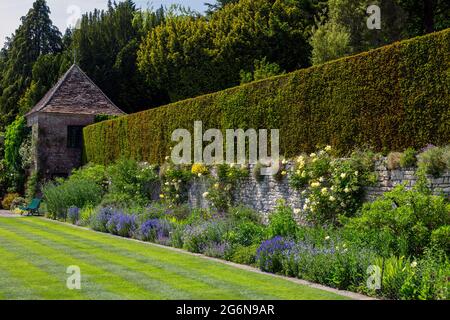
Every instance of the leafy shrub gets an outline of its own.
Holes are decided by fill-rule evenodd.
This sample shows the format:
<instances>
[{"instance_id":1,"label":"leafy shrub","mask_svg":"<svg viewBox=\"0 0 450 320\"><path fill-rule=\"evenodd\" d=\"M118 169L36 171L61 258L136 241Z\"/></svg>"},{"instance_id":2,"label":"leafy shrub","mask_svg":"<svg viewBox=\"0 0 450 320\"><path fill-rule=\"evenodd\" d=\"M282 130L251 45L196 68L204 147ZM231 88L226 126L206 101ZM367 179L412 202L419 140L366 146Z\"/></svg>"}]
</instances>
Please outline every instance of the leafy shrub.
<instances>
[{"instance_id":1,"label":"leafy shrub","mask_svg":"<svg viewBox=\"0 0 450 320\"><path fill-rule=\"evenodd\" d=\"M21 197L17 197L11 202L10 209L11 210L15 210L20 208L21 207L25 207L27 204L27 200Z\"/></svg>"},{"instance_id":2,"label":"leafy shrub","mask_svg":"<svg viewBox=\"0 0 450 320\"><path fill-rule=\"evenodd\" d=\"M415 167L417 163L417 159L416 155L417 153L415 149L413 148L407 148L402 154L400 158L400 166L403 168L408 168Z\"/></svg>"},{"instance_id":3,"label":"leafy shrub","mask_svg":"<svg viewBox=\"0 0 450 320\"><path fill-rule=\"evenodd\" d=\"M64 218L69 207L74 206L81 208L88 205L96 206L100 203L102 195L102 190L96 183L88 180L69 179L65 180L58 180L54 182L47 183L43 188L43 197L46 204L49 215L51 219Z\"/></svg>"},{"instance_id":4,"label":"leafy shrub","mask_svg":"<svg viewBox=\"0 0 450 320\"><path fill-rule=\"evenodd\" d=\"M230 257L230 261L231 261L238 264L255 265L256 261L256 257L257 251L260 245L258 244L253 244L255 245L247 246L238 246L234 248L232 253Z\"/></svg>"},{"instance_id":5,"label":"leafy shrub","mask_svg":"<svg viewBox=\"0 0 450 320\"><path fill-rule=\"evenodd\" d=\"M67 217L70 223L75 224L77 224L80 219L80 209L77 207L71 207L68 209L67 216Z\"/></svg>"},{"instance_id":6,"label":"leafy shrub","mask_svg":"<svg viewBox=\"0 0 450 320\"><path fill-rule=\"evenodd\" d=\"M79 220L80 225L86 226L90 225L90 222L91 220L94 216L96 212L95 208L93 206L89 205L87 206L86 206L80 210L80 222Z\"/></svg>"},{"instance_id":7,"label":"leafy shrub","mask_svg":"<svg viewBox=\"0 0 450 320\"><path fill-rule=\"evenodd\" d=\"M230 208L229 213L228 213L231 219L235 221L249 221L257 223L261 222L260 214L256 211L248 207L244 206L239 206Z\"/></svg>"},{"instance_id":8,"label":"leafy shrub","mask_svg":"<svg viewBox=\"0 0 450 320\"><path fill-rule=\"evenodd\" d=\"M294 237L296 233L298 228L297 223L294 219L293 215L293 211L289 207L285 206L283 202L280 202L274 212L270 214L269 219L269 223L267 231L268 233L268 237L272 238L276 236L289 237Z\"/></svg>"},{"instance_id":9,"label":"leafy shrub","mask_svg":"<svg viewBox=\"0 0 450 320\"><path fill-rule=\"evenodd\" d=\"M165 162L161 167L159 172L161 184L161 192L160 197L163 202L172 207L185 203L187 199L187 188L190 181L193 176L190 169L186 166L180 165L175 165L170 162Z\"/></svg>"},{"instance_id":10,"label":"leafy shrub","mask_svg":"<svg viewBox=\"0 0 450 320\"><path fill-rule=\"evenodd\" d=\"M450 209L450 204L446 202L444 197L431 195L414 190L408 190L403 186L398 186L393 191L385 193L383 196L372 203L367 203L363 206L361 216L349 220L345 228L350 229L361 234L361 237L376 239L377 247L386 247L390 252L401 255L416 255L422 253L426 247L430 244L432 232L441 226L448 225L450 221L449 211Z\"/></svg>"},{"instance_id":11,"label":"leafy shrub","mask_svg":"<svg viewBox=\"0 0 450 320\"><path fill-rule=\"evenodd\" d=\"M263 239L264 239L265 235L265 230L263 226L254 222L248 221L242 221L234 224L234 225L228 233L226 238L232 245L249 246L256 244L260 244Z\"/></svg>"},{"instance_id":12,"label":"leafy shrub","mask_svg":"<svg viewBox=\"0 0 450 320\"><path fill-rule=\"evenodd\" d=\"M335 159L330 156L333 151L332 146L328 146L323 150L321 150L308 156L302 155L297 158L290 177L290 183L295 188L304 189L302 193L305 199L303 210L307 219L311 222L317 225L330 224L338 224L338 218L341 216L352 216L358 211L362 204L364 199L364 187L371 184L375 180L373 171L373 157L368 153L365 155L361 152L354 153L351 158L345 159Z\"/></svg>"},{"instance_id":13,"label":"leafy shrub","mask_svg":"<svg viewBox=\"0 0 450 320\"><path fill-rule=\"evenodd\" d=\"M418 164L419 168L423 169L427 174L431 175L436 178L442 175L445 171L449 169L447 165L448 159L446 159L446 152L450 147L443 148L437 147L433 147L418 155Z\"/></svg>"},{"instance_id":14,"label":"leafy shrub","mask_svg":"<svg viewBox=\"0 0 450 320\"><path fill-rule=\"evenodd\" d=\"M149 203L151 199L151 195L152 191L155 186L155 182L158 178L154 167L146 163L137 163L136 161L125 159L121 159L113 165L108 167L107 171L110 181L108 192L102 202L105 205L111 205L124 207L137 204L141 205L145 205Z\"/></svg>"},{"instance_id":15,"label":"leafy shrub","mask_svg":"<svg viewBox=\"0 0 450 320\"><path fill-rule=\"evenodd\" d=\"M344 242L335 242L330 240L325 246L318 247L313 243L304 241L296 242L290 249L283 252L281 259L282 271L285 275L293 276L334 287L342 289L344 288L357 291L361 285L365 286L365 281L367 277L366 271L368 266L371 265L375 256L373 252L368 250L349 246Z\"/></svg>"},{"instance_id":16,"label":"leafy shrub","mask_svg":"<svg viewBox=\"0 0 450 320\"><path fill-rule=\"evenodd\" d=\"M20 197L20 195L16 193L9 193L3 198L2 202L2 206L5 210L9 210L12 209L11 206L15 199Z\"/></svg>"},{"instance_id":17,"label":"leafy shrub","mask_svg":"<svg viewBox=\"0 0 450 320\"><path fill-rule=\"evenodd\" d=\"M433 248L437 248L442 250L448 254L450 254L450 225L445 225L433 230L433 231L431 235L431 241Z\"/></svg>"},{"instance_id":18,"label":"leafy shrub","mask_svg":"<svg viewBox=\"0 0 450 320\"><path fill-rule=\"evenodd\" d=\"M439 251L427 250L422 259L412 262L407 268L406 277L400 289L399 297L400 299L415 300L447 300L450 298L449 291L450 287L448 278L450 274L450 261L443 251Z\"/></svg>"}]
</instances>

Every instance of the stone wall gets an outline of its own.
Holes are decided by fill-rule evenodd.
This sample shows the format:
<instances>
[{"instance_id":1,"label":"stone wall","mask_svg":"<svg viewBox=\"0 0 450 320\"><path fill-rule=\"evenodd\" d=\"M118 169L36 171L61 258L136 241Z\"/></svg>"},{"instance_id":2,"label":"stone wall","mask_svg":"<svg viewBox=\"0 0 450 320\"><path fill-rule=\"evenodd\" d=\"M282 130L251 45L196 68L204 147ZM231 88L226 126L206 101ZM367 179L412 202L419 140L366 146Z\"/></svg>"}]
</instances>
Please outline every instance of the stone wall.
<instances>
[{"instance_id":1,"label":"stone wall","mask_svg":"<svg viewBox=\"0 0 450 320\"><path fill-rule=\"evenodd\" d=\"M236 187L233 194L234 204L243 204L256 210L266 216L270 212L275 208L279 199L284 199L289 206L293 208L302 208L304 200L300 192L290 187L288 178L281 181L277 181L272 177L265 177L263 181L258 181L251 176L241 180ZM409 169L389 170L386 168L385 159L377 162L375 168L378 178L376 185L366 188L366 197L369 201L373 200L385 192L393 189L396 185L404 183L409 190L416 182L415 169ZM208 207L208 202L203 198L203 194L208 190L207 180L193 182L189 190L189 202L190 206L204 208ZM429 177L430 187L437 193L442 191L446 196L450 198L450 172L448 172L441 177L433 179Z\"/></svg>"},{"instance_id":2,"label":"stone wall","mask_svg":"<svg viewBox=\"0 0 450 320\"><path fill-rule=\"evenodd\" d=\"M79 115L69 114L47 113L38 113L28 120L28 125L32 126L33 130L33 138L36 142L35 159L35 165L40 174L42 179L51 179L57 176L66 176L70 174L73 169L81 166L82 162L82 148L68 148L67 138L68 126L84 126L94 123L94 115Z\"/></svg>"}]
</instances>

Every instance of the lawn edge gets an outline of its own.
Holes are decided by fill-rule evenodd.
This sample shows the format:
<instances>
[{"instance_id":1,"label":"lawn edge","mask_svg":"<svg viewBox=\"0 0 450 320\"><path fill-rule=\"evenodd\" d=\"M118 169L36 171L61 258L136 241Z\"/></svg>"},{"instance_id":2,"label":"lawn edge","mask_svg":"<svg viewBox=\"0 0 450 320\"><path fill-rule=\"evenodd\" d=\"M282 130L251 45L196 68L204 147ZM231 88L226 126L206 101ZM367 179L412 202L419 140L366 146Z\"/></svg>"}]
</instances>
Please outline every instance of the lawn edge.
<instances>
[{"instance_id":1,"label":"lawn edge","mask_svg":"<svg viewBox=\"0 0 450 320\"><path fill-rule=\"evenodd\" d=\"M194 253L181 249L140 240L118 236L108 233L101 232L85 227L79 226L64 222L50 219L43 217L35 217L38 219L74 228L92 232L108 236L113 238L126 240L134 242L141 243L146 245L169 250L179 253L202 258L207 260L216 262L251 272L269 276L280 279L283 279L299 285L307 286L308 287L325 291L332 293L355 300L378 300L377 298L371 297L355 292L337 289L305 280L296 278L288 277L262 271L259 269L248 265L238 264L233 262L211 257L202 254Z\"/></svg>"}]
</instances>

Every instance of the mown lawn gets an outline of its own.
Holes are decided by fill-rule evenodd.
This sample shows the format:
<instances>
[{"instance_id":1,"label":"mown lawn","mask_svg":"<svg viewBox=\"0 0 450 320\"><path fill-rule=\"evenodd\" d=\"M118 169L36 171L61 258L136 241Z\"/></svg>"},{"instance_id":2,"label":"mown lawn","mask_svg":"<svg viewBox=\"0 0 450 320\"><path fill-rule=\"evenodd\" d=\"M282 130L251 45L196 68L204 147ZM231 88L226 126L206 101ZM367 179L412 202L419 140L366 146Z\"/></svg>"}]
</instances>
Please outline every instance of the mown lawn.
<instances>
[{"instance_id":1,"label":"mown lawn","mask_svg":"<svg viewBox=\"0 0 450 320\"><path fill-rule=\"evenodd\" d=\"M145 243L135 242L61 224L40 218L0 218L0 299L185 299L344 299L332 293L296 284L286 280L244 270L217 262ZM69 290L66 286L67 277L66 268L72 265L80 266L82 281L82 290Z\"/></svg>"}]
</instances>

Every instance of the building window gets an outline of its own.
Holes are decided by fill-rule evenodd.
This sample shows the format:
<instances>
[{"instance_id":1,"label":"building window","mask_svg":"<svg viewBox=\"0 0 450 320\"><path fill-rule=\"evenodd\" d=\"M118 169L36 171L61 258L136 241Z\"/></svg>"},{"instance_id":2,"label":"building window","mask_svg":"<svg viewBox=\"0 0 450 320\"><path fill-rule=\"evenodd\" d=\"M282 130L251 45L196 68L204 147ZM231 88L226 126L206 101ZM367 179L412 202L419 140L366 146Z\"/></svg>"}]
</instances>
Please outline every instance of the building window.
<instances>
[{"instance_id":1,"label":"building window","mask_svg":"<svg viewBox=\"0 0 450 320\"><path fill-rule=\"evenodd\" d=\"M82 136L83 126L68 126L67 145L68 148L81 148L82 146L83 134Z\"/></svg>"}]
</instances>

